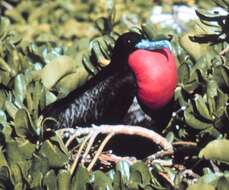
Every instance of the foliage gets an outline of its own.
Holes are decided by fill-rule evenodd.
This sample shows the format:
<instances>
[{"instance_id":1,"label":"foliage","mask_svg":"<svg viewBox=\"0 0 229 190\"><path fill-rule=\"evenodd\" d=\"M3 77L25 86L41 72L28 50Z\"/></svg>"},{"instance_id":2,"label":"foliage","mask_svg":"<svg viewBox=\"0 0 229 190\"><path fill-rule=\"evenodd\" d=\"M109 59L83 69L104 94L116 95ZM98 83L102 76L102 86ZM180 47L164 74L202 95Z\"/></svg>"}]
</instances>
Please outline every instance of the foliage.
<instances>
[{"instance_id":1,"label":"foliage","mask_svg":"<svg viewBox=\"0 0 229 190\"><path fill-rule=\"evenodd\" d=\"M160 132L172 142L183 141L191 141L197 144L190 152L185 150L181 154L181 160L176 160L180 155L178 147L176 151L174 165L182 164L185 169L191 169L199 175L204 175L198 179L196 184L189 186L188 189L225 189L228 185L228 153L226 148L228 144L228 134L227 125L229 121L228 95L229 91L229 71L228 56L219 56L219 51L226 47L228 40L224 39L223 43L215 46L195 43L189 39L189 36L202 36L207 33L212 33L212 27L207 26L191 22L186 25L187 32L178 33L173 29L168 27L164 28L159 25L153 26L148 19L152 5L150 1L128 1L117 0L114 5L112 0L89 1L71 0L63 1L59 0L47 1L22 1L13 0L9 1L1 1L0 34L0 123L1 129L0 136L0 189L7 189L153 189L185 189L187 184L181 170L156 164L148 167L141 161L131 165L123 161L119 163L112 169L106 172L102 170L88 171L84 166L80 166L71 174L70 169L72 156L64 144L63 140L55 132L50 132L47 136L43 129L43 120L39 115L39 111L52 102L66 95L74 89L82 85L110 62L113 44L121 32L133 30L143 33L147 38L152 39L167 37L173 35L172 41L178 64L179 80L171 107L174 114L168 118L169 121ZM198 14L201 19L205 18L202 14ZM225 33L225 28L220 25L223 32ZM204 1L200 1L202 8ZM186 156L190 159L183 160ZM219 172L214 172L216 167ZM164 160L170 159L166 156Z\"/></svg>"},{"instance_id":2,"label":"foliage","mask_svg":"<svg viewBox=\"0 0 229 190\"><path fill-rule=\"evenodd\" d=\"M164 186L157 180L155 175L149 171L146 165L142 162L138 162L133 165L130 165L126 162L121 162L117 164L115 169L111 170L107 173L99 171L90 172L81 165L74 174L70 174L68 161L69 159L69 154L60 137L54 133L49 136L49 138L43 138L43 135L40 120L35 123L31 120L29 113L25 109L20 109L16 114L14 121L15 125L8 125L4 127L1 133L1 141L0 164L1 171L0 184L1 189L65 189L86 189L90 188L97 189L101 188L118 189L153 189L156 187L161 189ZM155 174L161 170L155 167L153 169Z\"/></svg>"}]
</instances>

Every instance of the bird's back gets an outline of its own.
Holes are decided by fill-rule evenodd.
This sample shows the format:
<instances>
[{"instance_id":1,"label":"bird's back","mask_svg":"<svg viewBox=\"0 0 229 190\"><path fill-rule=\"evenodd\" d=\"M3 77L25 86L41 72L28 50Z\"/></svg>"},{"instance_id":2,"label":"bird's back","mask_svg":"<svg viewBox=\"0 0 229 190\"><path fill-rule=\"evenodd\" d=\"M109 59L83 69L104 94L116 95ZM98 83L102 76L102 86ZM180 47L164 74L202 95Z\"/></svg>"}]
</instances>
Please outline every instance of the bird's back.
<instances>
[{"instance_id":1,"label":"bird's back","mask_svg":"<svg viewBox=\"0 0 229 190\"><path fill-rule=\"evenodd\" d=\"M118 72L109 76L103 80L98 81L97 83L88 81L90 82L80 89L76 90L71 93L66 97L48 106L41 112L44 117L52 117L58 122L48 121L46 123L46 127L54 128L54 129L70 127L82 126L86 126L92 124L96 124L107 123L112 124L119 123L124 116L130 105L136 92L136 85L134 75L130 72Z\"/></svg>"}]
</instances>

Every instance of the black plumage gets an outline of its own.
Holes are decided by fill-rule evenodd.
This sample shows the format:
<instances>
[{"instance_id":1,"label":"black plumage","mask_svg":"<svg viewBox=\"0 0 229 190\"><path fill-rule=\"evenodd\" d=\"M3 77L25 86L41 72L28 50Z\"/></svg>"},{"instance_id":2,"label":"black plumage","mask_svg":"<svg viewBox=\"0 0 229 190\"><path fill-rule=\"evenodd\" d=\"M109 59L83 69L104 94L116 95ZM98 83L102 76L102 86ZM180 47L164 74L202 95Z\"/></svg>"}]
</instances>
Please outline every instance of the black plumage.
<instances>
[{"instance_id":1,"label":"black plumage","mask_svg":"<svg viewBox=\"0 0 229 190\"><path fill-rule=\"evenodd\" d=\"M54 129L89 125L93 123L96 124L106 123L115 124L121 122L124 116L132 102L137 90L137 88L134 74L129 67L127 62L129 53L135 50L135 46L142 38L142 36L133 32L128 32L119 37L115 45L112 55L111 63L95 77L87 82L84 86L71 92L68 96L53 103L47 106L41 113L44 117L50 117L55 118L56 122L49 120L45 122L45 127L49 127Z\"/></svg>"},{"instance_id":2,"label":"black plumage","mask_svg":"<svg viewBox=\"0 0 229 190\"><path fill-rule=\"evenodd\" d=\"M73 127L77 125L81 126L86 125L93 123L99 124L102 123L114 123L121 120L130 105L135 94L136 88L134 80L134 76L130 73L126 72L119 72L112 75L104 80L99 82L94 86L89 83L85 86L70 93L67 97L55 102L44 109L42 113L45 117L51 117L55 118L58 122L52 127L57 128ZM55 124L52 122L48 122L50 126Z\"/></svg>"},{"instance_id":3,"label":"black plumage","mask_svg":"<svg viewBox=\"0 0 229 190\"><path fill-rule=\"evenodd\" d=\"M122 122L125 124L130 125L135 125L144 126L146 128L151 128L156 126L156 124L154 120L153 120L151 116L144 111L143 110L142 105L140 105L137 99L137 97L135 97L131 105L123 118Z\"/></svg>"}]
</instances>

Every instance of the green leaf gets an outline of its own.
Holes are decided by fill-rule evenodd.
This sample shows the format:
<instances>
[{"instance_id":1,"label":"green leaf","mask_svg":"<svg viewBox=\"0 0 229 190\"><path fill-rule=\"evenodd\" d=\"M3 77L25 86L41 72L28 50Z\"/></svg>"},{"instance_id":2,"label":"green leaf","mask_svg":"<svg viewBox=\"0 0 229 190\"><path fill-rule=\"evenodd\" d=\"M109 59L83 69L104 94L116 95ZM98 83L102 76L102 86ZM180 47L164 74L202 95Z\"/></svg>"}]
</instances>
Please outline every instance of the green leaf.
<instances>
[{"instance_id":1,"label":"green leaf","mask_svg":"<svg viewBox=\"0 0 229 190\"><path fill-rule=\"evenodd\" d=\"M5 112L1 109L0 110L0 124L4 125L5 124L7 123L7 120Z\"/></svg>"},{"instance_id":2,"label":"green leaf","mask_svg":"<svg viewBox=\"0 0 229 190\"><path fill-rule=\"evenodd\" d=\"M54 170L51 170L47 172L44 177L43 182L44 187L48 190L52 190L57 189L57 180L56 175Z\"/></svg>"},{"instance_id":3,"label":"green leaf","mask_svg":"<svg viewBox=\"0 0 229 190\"><path fill-rule=\"evenodd\" d=\"M43 177L47 172L49 168L49 164L48 160L45 155L41 155L33 154L32 163L31 167L29 172L31 177L30 176L29 182L30 180L30 187L33 188L37 188L42 186L42 181Z\"/></svg>"},{"instance_id":4,"label":"green leaf","mask_svg":"<svg viewBox=\"0 0 229 190\"><path fill-rule=\"evenodd\" d=\"M5 102L5 108L7 112L10 116L10 117L14 119L16 114L18 110L18 108L11 102L7 100Z\"/></svg>"},{"instance_id":5,"label":"green leaf","mask_svg":"<svg viewBox=\"0 0 229 190\"><path fill-rule=\"evenodd\" d=\"M116 172L117 172L119 171L121 175L121 178L124 184L128 184L128 182L130 179L130 166L128 162L124 161L120 161L116 166Z\"/></svg>"},{"instance_id":6,"label":"green leaf","mask_svg":"<svg viewBox=\"0 0 229 190\"><path fill-rule=\"evenodd\" d=\"M25 97L26 91L26 83L25 78L23 74L19 74L15 77L14 88L14 92L16 99L16 100L19 104L21 106L23 105L23 101Z\"/></svg>"},{"instance_id":7,"label":"green leaf","mask_svg":"<svg viewBox=\"0 0 229 190\"><path fill-rule=\"evenodd\" d=\"M5 17L1 17L0 20L0 37L1 37L6 33L9 28L10 23L9 19Z\"/></svg>"},{"instance_id":8,"label":"green leaf","mask_svg":"<svg viewBox=\"0 0 229 190\"><path fill-rule=\"evenodd\" d=\"M8 78L9 76L9 74L13 73L13 71L11 67L5 62L5 59L4 61L1 57L0 60L0 69L3 71L5 71L5 78L7 76ZM3 80L2 78L0 79ZM0 76L2 77L4 76ZM8 76L7 75L8 73Z\"/></svg>"},{"instance_id":9,"label":"green leaf","mask_svg":"<svg viewBox=\"0 0 229 190\"><path fill-rule=\"evenodd\" d=\"M0 168L3 166L8 166L5 156L3 152L3 148L1 146L0 148Z\"/></svg>"},{"instance_id":10,"label":"green leaf","mask_svg":"<svg viewBox=\"0 0 229 190\"><path fill-rule=\"evenodd\" d=\"M147 166L142 162L138 162L136 163L131 166L130 173L131 177L130 175L130 180L137 183L144 185L150 184L151 176L150 172Z\"/></svg>"},{"instance_id":11,"label":"green leaf","mask_svg":"<svg viewBox=\"0 0 229 190\"><path fill-rule=\"evenodd\" d=\"M12 181L14 185L14 186L23 181L23 178L22 173L20 168L16 163L15 165L14 163L10 165L10 169L11 173L10 174Z\"/></svg>"},{"instance_id":12,"label":"green leaf","mask_svg":"<svg viewBox=\"0 0 229 190\"><path fill-rule=\"evenodd\" d=\"M196 60L200 59L203 55L207 55L206 54L209 50L209 46L207 45L201 45L197 43L192 42L189 38L189 36L191 36L195 34L196 33L189 32L184 34L183 34L181 38L178 40L180 40L180 44L192 57Z\"/></svg>"},{"instance_id":13,"label":"green leaf","mask_svg":"<svg viewBox=\"0 0 229 190\"><path fill-rule=\"evenodd\" d=\"M209 112L208 108L206 104L206 102L204 98L198 95L195 100L196 108L199 114L206 119L211 121L212 119L212 117Z\"/></svg>"},{"instance_id":14,"label":"green leaf","mask_svg":"<svg viewBox=\"0 0 229 190\"><path fill-rule=\"evenodd\" d=\"M75 63L73 59L71 57L67 56L61 56L54 59L43 68L40 75L43 83L46 88L51 89L60 79L66 75L71 73L74 72L75 68Z\"/></svg>"},{"instance_id":15,"label":"green leaf","mask_svg":"<svg viewBox=\"0 0 229 190\"><path fill-rule=\"evenodd\" d=\"M100 31L101 32L107 33L111 32L112 27L111 24L107 18L101 17L99 18L95 21L96 28L97 27Z\"/></svg>"},{"instance_id":16,"label":"green leaf","mask_svg":"<svg viewBox=\"0 0 229 190\"><path fill-rule=\"evenodd\" d=\"M188 63L184 62L184 63L180 65L178 71L179 81L182 83L188 82L188 81L190 77L190 69Z\"/></svg>"},{"instance_id":17,"label":"green leaf","mask_svg":"<svg viewBox=\"0 0 229 190\"><path fill-rule=\"evenodd\" d=\"M37 116L38 113L37 113L39 109L39 103L41 103L42 99L42 98L45 99L45 94L43 93L44 89L44 88L41 83L40 81L36 81L35 84L32 95L33 99L32 97L33 104L33 108L35 112L35 116ZM42 100L44 101L46 100Z\"/></svg>"},{"instance_id":18,"label":"green leaf","mask_svg":"<svg viewBox=\"0 0 229 190\"><path fill-rule=\"evenodd\" d=\"M145 34L146 34L147 38L152 39L156 38L155 37L155 29L153 24L149 23L145 24L142 24L142 29Z\"/></svg>"},{"instance_id":19,"label":"green leaf","mask_svg":"<svg viewBox=\"0 0 229 190\"><path fill-rule=\"evenodd\" d=\"M217 183L216 188L219 190L227 190L229 186L229 182L224 176L220 178Z\"/></svg>"},{"instance_id":20,"label":"green leaf","mask_svg":"<svg viewBox=\"0 0 229 190\"><path fill-rule=\"evenodd\" d=\"M229 161L229 156L228 152L229 144L229 140L223 139L220 139L212 141L205 146L207 147L205 147L200 151L199 156L201 158L209 159L211 160L215 160L228 163Z\"/></svg>"},{"instance_id":21,"label":"green leaf","mask_svg":"<svg viewBox=\"0 0 229 190\"><path fill-rule=\"evenodd\" d=\"M110 181L114 181L115 177L115 175L117 172L116 173L114 169L110 169L107 173L107 176L112 180Z\"/></svg>"},{"instance_id":22,"label":"green leaf","mask_svg":"<svg viewBox=\"0 0 229 190\"><path fill-rule=\"evenodd\" d=\"M203 171L204 175L202 176L198 179L198 183L202 184L206 184L213 185L215 186L217 182L222 175L222 173L216 173L212 171L208 168L204 168Z\"/></svg>"},{"instance_id":23,"label":"green leaf","mask_svg":"<svg viewBox=\"0 0 229 190\"><path fill-rule=\"evenodd\" d=\"M197 184L190 185L187 189L188 190L201 190L199 189L204 190L215 190L214 186L206 184L197 183Z\"/></svg>"},{"instance_id":24,"label":"green leaf","mask_svg":"<svg viewBox=\"0 0 229 190\"><path fill-rule=\"evenodd\" d=\"M9 164L16 164L20 162L23 162L27 160L32 158L32 155L35 150L36 146L36 144L32 144L31 142L24 138L16 138L16 140L7 140L6 145L6 152L7 160Z\"/></svg>"},{"instance_id":25,"label":"green leaf","mask_svg":"<svg viewBox=\"0 0 229 190\"><path fill-rule=\"evenodd\" d=\"M207 94L209 97L213 97L217 96L218 85L217 84L215 80L211 80L207 82Z\"/></svg>"},{"instance_id":26,"label":"green leaf","mask_svg":"<svg viewBox=\"0 0 229 190\"><path fill-rule=\"evenodd\" d=\"M0 189L3 190L8 189L6 190L11 190L15 189L13 187L13 185L10 179L10 172L8 167L4 166L2 167L0 167Z\"/></svg>"},{"instance_id":27,"label":"green leaf","mask_svg":"<svg viewBox=\"0 0 229 190\"><path fill-rule=\"evenodd\" d=\"M103 190L101 189L113 190L112 183L109 177L104 174L103 172L99 171L95 171L92 175L93 180L92 184L93 182L93 189L96 190L101 190L99 189Z\"/></svg>"},{"instance_id":28,"label":"green leaf","mask_svg":"<svg viewBox=\"0 0 229 190\"><path fill-rule=\"evenodd\" d=\"M29 136L33 138L33 140L35 140L39 134L37 131L37 127L36 126L33 122L34 122L31 117L28 111L24 109L19 109L16 114L15 117L14 121L15 123L15 130L18 137L22 137Z\"/></svg>"},{"instance_id":29,"label":"green leaf","mask_svg":"<svg viewBox=\"0 0 229 190\"><path fill-rule=\"evenodd\" d=\"M15 123L15 129L17 136L22 137L24 137L28 135L30 131L29 130L29 124L30 126L28 115L27 117L27 112L23 109L21 109L17 111L14 121Z\"/></svg>"},{"instance_id":30,"label":"green leaf","mask_svg":"<svg viewBox=\"0 0 229 190\"><path fill-rule=\"evenodd\" d=\"M219 90L218 92L218 96L214 99L216 99L216 114L219 118L220 117L224 114L226 108L225 107L229 98L228 99L228 95Z\"/></svg>"},{"instance_id":31,"label":"green leaf","mask_svg":"<svg viewBox=\"0 0 229 190\"><path fill-rule=\"evenodd\" d=\"M187 109L184 113L185 122L191 127L195 129L201 130L213 127L214 126L210 123L206 123L202 121L201 121L195 117L193 113L188 111Z\"/></svg>"},{"instance_id":32,"label":"green leaf","mask_svg":"<svg viewBox=\"0 0 229 190\"><path fill-rule=\"evenodd\" d=\"M58 89L59 94L61 94L63 96L67 95L67 94L75 89L76 89L84 84L88 79L88 73L85 69L84 67L78 67L74 73L69 74L64 77L56 84L56 88Z\"/></svg>"},{"instance_id":33,"label":"green leaf","mask_svg":"<svg viewBox=\"0 0 229 190\"><path fill-rule=\"evenodd\" d=\"M80 166L77 170L75 174L72 178L71 185L71 190L79 189L82 190L87 190L87 184L89 183L89 179L90 175L86 168Z\"/></svg>"},{"instance_id":34,"label":"green leaf","mask_svg":"<svg viewBox=\"0 0 229 190\"><path fill-rule=\"evenodd\" d=\"M95 55L96 59L99 64L99 65L103 67L108 65L110 61L106 59L108 58L107 57L106 58L107 54L103 52L107 51L104 49L108 48L104 46L104 48L100 42L100 45L98 40L93 40L91 44L92 44L92 54ZM106 45L105 42L104 44Z\"/></svg>"},{"instance_id":35,"label":"green leaf","mask_svg":"<svg viewBox=\"0 0 229 190\"><path fill-rule=\"evenodd\" d=\"M88 55L84 55L82 59L82 63L86 69L90 74L95 75L98 73L98 68L97 70L96 66L93 65L90 61L90 59Z\"/></svg>"},{"instance_id":36,"label":"green leaf","mask_svg":"<svg viewBox=\"0 0 229 190\"><path fill-rule=\"evenodd\" d=\"M184 90L189 93L192 93L202 84L200 83L196 80L195 80L193 81L192 81L188 83L186 83L183 87Z\"/></svg>"},{"instance_id":37,"label":"green leaf","mask_svg":"<svg viewBox=\"0 0 229 190\"><path fill-rule=\"evenodd\" d=\"M46 99L46 105L48 105L56 101L57 99L57 97L52 93L48 91L47 90L45 95Z\"/></svg>"},{"instance_id":38,"label":"green leaf","mask_svg":"<svg viewBox=\"0 0 229 190\"><path fill-rule=\"evenodd\" d=\"M64 190L68 190L70 189L70 185L71 175L69 171L65 170L61 169L63 170L60 170L57 176L57 182L58 188L56 189Z\"/></svg>"},{"instance_id":39,"label":"green leaf","mask_svg":"<svg viewBox=\"0 0 229 190\"><path fill-rule=\"evenodd\" d=\"M217 81L218 85L222 88L228 87L229 85L229 81L228 70L225 66L221 65L214 68L214 75L213 75L215 80Z\"/></svg>"},{"instance_id":40,"label":"green leaf","mask_svg":"<svg viewBox=\"0 0 229 190\"><path fill-rule=\"evenodd\" d=\"M178 101L179 104L182 108L182 106L186 106L187 103L185 99L184 91L181 87L177 87L175 90L174 100L177 101Z\"/></svg>"},{"instance_id":41,"label":"green leaf","mask_svg":"<svg viewBox=\"0 0 229 190\"><path fill-rule=\"evenodd\" d=\"M128 189L128 184L125 184L122 178L121 172L120 171L116 171L113 175L114 175L113 178L114 178L113 181L113 185L114 189L124 189L124 190Z\"/></svg>"},{"instance_id":42,"label":"green leaf","mask_svg":"<svg viewBox=\"0 0 229 190\"><path fill-rule=\"evenodd\" d=\"M14 188L16 190L20 190L24 189L23 183L17 183Z\"/></svg>"},{"instance_id":43,"label":"green leaf","mask_svg":"<svg viewBox=\"0 0 229 190\"><path fill-rule=\"evenodd\" d=\"M68 161L68 155L67 151L65 146L65 151L63 147L65 145L60 145L64 143L58 140L57 141L58 137L56 137L54 138L49 140L45 140L42 144L39 151L39 154L44 155L45 155L48 161L50 167L59 168L63 167Z\"/></svg>"}]
</instances>

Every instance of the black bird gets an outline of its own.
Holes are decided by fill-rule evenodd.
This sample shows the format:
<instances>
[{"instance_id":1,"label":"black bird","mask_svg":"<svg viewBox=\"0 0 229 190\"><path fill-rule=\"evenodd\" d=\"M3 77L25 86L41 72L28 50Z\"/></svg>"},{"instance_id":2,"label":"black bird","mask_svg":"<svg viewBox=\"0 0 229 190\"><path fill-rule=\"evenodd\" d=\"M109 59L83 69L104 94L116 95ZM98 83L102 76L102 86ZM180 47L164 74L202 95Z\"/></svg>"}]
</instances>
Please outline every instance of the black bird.
<instances>
[{"instance_id":1,"label":"black bird","mask_svg":"<svg viewBox=\"0 0 229 190\"><path fill-rule=\"evenodd\" d=\"M155 50L164 48L169 49L168 41L151 42L144 40L142 35L134 32L129 32L120 36L116 42L112 55L111 63L82 87L75 90L70 93L66 97L55 102L47 106L41 113L45 117L50 117L55 118L56 122L49 120L45 122L45 127L57 129L62 128L81 126L87 126L93 123L98 125L103 123L110 124L117 124L121 122L132 102L134 97L137 95L139 87L137 83L137 77L128 63L129 55L139 48ZM166 55L166 51L162 53Z\"/></svg>"}]
</instances>

